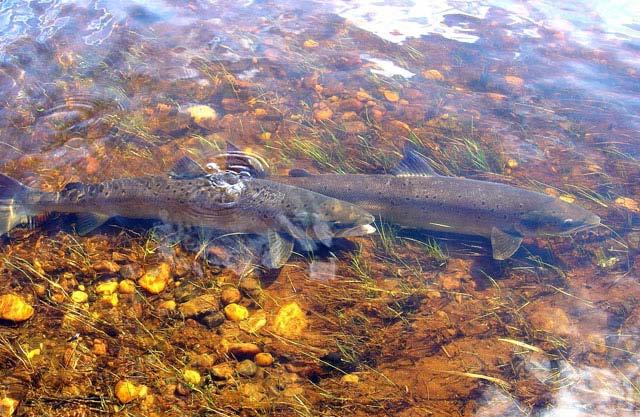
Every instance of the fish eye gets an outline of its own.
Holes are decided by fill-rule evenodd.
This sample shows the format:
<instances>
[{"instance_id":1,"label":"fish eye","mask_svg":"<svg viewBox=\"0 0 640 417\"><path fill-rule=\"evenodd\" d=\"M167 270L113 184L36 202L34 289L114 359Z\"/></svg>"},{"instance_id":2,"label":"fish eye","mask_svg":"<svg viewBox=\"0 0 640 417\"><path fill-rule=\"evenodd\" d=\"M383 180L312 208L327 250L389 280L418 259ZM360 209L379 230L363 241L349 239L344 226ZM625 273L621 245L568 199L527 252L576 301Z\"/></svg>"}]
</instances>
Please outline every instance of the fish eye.
<instances>
[{"instance_id":1,"label":"fish eye","mask_svg":"<svg viewBox=\"0 0 640 417\"><path fill-rule=\"evenodd\" d=\"M570 218L563 220L563 226L570 227L574 225L574 220Z\"/></svg>"}]
</instances>

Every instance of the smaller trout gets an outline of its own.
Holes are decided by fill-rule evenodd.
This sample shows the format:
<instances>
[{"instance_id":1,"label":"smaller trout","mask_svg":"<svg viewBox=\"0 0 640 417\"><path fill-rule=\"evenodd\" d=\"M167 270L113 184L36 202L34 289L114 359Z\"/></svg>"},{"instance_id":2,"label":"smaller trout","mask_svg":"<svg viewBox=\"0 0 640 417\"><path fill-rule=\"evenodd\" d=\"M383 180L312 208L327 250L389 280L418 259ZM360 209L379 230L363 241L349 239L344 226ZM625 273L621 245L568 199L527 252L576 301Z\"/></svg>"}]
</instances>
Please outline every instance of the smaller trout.
<instances>
[{"instance_id":1,"label":"smaller trout","mask_svg":"<svg viewBox=\"0 0 640 417\"><path fill-rule=\"evenodd\" d=\"M117 216L139 219L156 219L173 224L209 228L232 233L265 234L269 242L270 257L264 265L278 267L288 260L293 248L293 237L309 249L313 249L315 240L330 246L331 238L364 235L376 230L370 225L374 220L373 216L357 206L307 190L263 179L252 178L226 171L208 173L194 161L185 157L179 161L169 176L151 176L118 179L96 184L70 183L60 192L45 192L28 187L5 175L0 174L0 236L16 226L41 213L51 212L78 213L77 232L85 234L98 227L112 217Z\"/></svg>"}]
</instances>

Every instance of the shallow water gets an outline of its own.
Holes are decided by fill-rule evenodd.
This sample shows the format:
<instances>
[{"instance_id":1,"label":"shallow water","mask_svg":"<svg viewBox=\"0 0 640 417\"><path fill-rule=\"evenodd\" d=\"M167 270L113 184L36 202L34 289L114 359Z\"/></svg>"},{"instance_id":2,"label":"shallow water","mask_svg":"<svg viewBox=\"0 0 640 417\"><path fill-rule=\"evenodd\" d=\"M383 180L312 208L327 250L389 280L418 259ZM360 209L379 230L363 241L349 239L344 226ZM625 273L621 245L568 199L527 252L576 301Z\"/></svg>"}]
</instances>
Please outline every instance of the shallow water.
<instances>
[{"instance_id":1,"label":"shallow water","mask_svg":"<svg viewBox=\"0 0 640 417\"><path fill-rule=\"evenodd\" d=\"M55 191L72 181L94 182L136 175L165 173L181 155L207 164L229 142L264 157L276 174L300 167L314 172L385 173L399 161L404 142L414 142L442 174L502 182L558 196L600 215L604 226L568 237L529 239L510 261L492 261L486 240L405 230L381 223L377 235L350 239L314 253L294 256L281 271L252 270L241 253L252 245L179 232L170 227L116 220L86 237L78 236L62 215L31 229L17 228L0 246L0 294L17 293L36 310L29 321L0 323L0 411L17 415L222 415L567 416L638 415L640 398L638 251L640 247L640 78L640 6L634 1L411 1L143 1L3 1L0 5L0 170L34 187ZM239 287L250 318L236 322L215 309L225 287ZM126 402L116 394L119 380L147 386L149 393ZM167 285L155 295L141 287L139 277L162 275L167 267ZM274 363L256 370L245 359L261 362L244 342L272 355ZM128 279L138 283L110 290L98 285ZM204 309L193 315L184 304L191 302ZM198 117L196 105L208 106ZM228 261L214 266L211 257Z\"/></svg>"}]
</instances>

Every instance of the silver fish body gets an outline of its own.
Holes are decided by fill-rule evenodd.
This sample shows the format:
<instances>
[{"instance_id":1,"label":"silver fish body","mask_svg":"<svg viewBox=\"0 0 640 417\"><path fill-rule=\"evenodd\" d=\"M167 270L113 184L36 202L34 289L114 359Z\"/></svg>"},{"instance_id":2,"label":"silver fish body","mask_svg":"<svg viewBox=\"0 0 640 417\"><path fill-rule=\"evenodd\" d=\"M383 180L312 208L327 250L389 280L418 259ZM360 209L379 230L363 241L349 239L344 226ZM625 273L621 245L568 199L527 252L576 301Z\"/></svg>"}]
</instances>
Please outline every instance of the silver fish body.
<instances>
[{"instance_id":1,"label":"silver fish body","mask_svg":"<svg viewBox=\"0 0 640 417\"><path fill-rule=\"evenodd\" d=\"M329 196L354 203L377 217L404 227L479 236L491 239L494 258L502 260L511 257L519 247L524 236L564 235L599 225L601 218L574 204L570 204L552 196L504 184L456 177L441 176L434 172L423 157L411 148L407 146L404 158L400 163L394 175L336 174L312 175L300 170L293 170L290 176L272 176L268 178L281 183L311 190ZM246 157L231 148L230 157L237 165L244 157L247 170L258 176L267 174L254 169L251 157Z\"/></svg>"},{"instance_id":2,"label":"silver fish body","mask_svg":"<svg viewBox=\"0 0 640 417\"><path fill-rule=\"evenodd\" d=\"M331 238L367 234L375 230L369 224L375 219L363 209L351 204L307 190L265 179L249 178L233 173L223 172L210 174L192 171L171 176L152 176L118 179L96 184L70 183L60 192L45 192L28 187L4 175L0 175L0 234L5 233L18 224L26 222L30 217L43 212L79 213L78 232L85 233L105 222L109 217L120 216L141 219L156 219L179 225L204 227L235 233L269 234L272 243L281 247L285 253L276 254L281 260L290 254L292 244L282 244L280 235L287 235L310 247L317 239L329 245ZM193 171L195 162L187 162Z\"/></svg>"}]
</instances>

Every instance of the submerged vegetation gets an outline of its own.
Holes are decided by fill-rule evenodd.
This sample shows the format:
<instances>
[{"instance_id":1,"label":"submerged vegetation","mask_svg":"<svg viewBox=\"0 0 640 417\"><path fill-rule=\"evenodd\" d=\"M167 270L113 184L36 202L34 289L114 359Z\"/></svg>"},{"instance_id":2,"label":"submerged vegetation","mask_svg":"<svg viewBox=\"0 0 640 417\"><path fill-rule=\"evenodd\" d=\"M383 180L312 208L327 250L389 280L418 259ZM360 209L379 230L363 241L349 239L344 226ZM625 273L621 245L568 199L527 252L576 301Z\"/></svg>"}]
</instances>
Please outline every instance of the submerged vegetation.
<instances>
[{"instance_id":1,"label":"submerged vegetation","mask_svg":"<svg viewBox=\"0 0 640 417\"><path fill-rule=\"evenodd\" d=\"M527 26L535 19L512 19L496 8L480 19L466 21L465 14L446 16L482 38L480 43L454 42L440 34L391 41L356 27L351 21L325 12L327 5L306 11L287 2L237 4L224 1L217 4L192 3L180 8L159 2L155 11L139 5L103 12L70 2L59 19L44 28L61 9L56 3L31 10L38 17L24 20L40 37L16 29L0 39L2 172L45 190L60 190L66 183L165 173L182 155L217 164L227 142L263 157L277 175L295 167L321 173L390 173L401 158L404 144L411 141L440 174L510 183L583 205L603 218L605 226L590 232L563 238L528 239L513 260L492 261L486 240L429 234L379 222L377 235L339 240L310 253L299 247L283 268L271 271L244 262L245 246L233 246L223 239L119 218L85 237L73 231L74 218L51 216L0 238L0 416L272 416L549 416L576 408L586 415L635 416L640 406L638 257L640 252L640 168L637 144L637 104L590 99L597 94L613 101L638 85L638 70L605 51L586 49L561 30ZM576 61L599 74L608 90L585 93L571 83ZM405 29L388 24L391 40Z\"/></svg>"}]
</instances>

